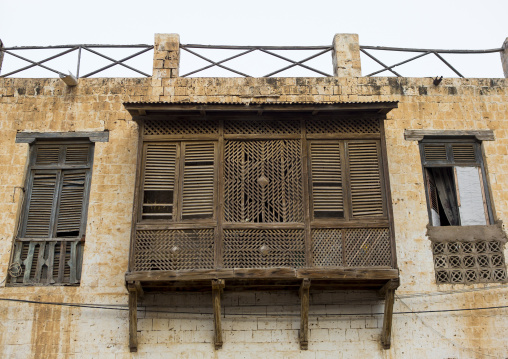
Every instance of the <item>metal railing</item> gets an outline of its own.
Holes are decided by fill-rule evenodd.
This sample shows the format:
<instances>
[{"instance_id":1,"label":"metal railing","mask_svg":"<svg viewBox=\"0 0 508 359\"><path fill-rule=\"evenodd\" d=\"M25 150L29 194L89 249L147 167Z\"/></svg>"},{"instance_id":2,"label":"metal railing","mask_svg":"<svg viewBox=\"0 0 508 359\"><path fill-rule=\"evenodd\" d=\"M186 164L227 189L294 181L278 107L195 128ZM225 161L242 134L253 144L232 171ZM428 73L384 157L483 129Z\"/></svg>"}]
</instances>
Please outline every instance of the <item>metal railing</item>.
<instances>
[{"instance_id":1,"label":"metal railing","mask_svg":"<svg viewBox=\"0 0 508 359\"><path fill-rule=\"evenodd\" d=\"M147 77L151 75L124 63L127 61L153 49L154 45L91 45L84 44L80 45L34 46L10 47L0 48L0 52L27 62L30 64L0 75L0 77L7 77L35 67L42 68L63 76L63 72L50 67L44 63L75 51L78 53L76 72L76 78L87 78L115 66L121 66ZM212 45L180 44L181 49L209 63L205 66L181 75L181 77L187 77L214 67L218 67L244 77L255 77L225 64L230 61L257 51L288 62L288 65L266 74L260 77L271 77L292 68L298 67L308 70L325 77L331 77L331 74L309 65L307 62L334 50L332 46L246 46ZM387 71L398 77L403 77L394 68L422 58L428 55L434 55L458 76L464 79L464 75L443 58L442 54L484 54L502 52L502 48L479 50L455 50L433 49L400 48L396 47L369 46L360 45L360 51L383 68L365 75L367 78ZM80 75L82 51L86 51L112 62L107 65L99 68L84 75ZM417 55L389 66L373 55L371 51L380 51L418 53ZM219 61L215 61L195 51L199 49L226 50L244 50L232 56L227 57ZM35 61L19 54L25 50L47 50L60 49L64 51L39 61ZM122 59L117 60L98 51L97 49L142 49ZM306 51L315 49L316 53L297 61L293 60L274 51L289 51Z\"/></svg>"},{"instance_id":2,"label":"metal railing","mask_svg":"<svg viewBox=\"0 0 508 359\"><path fill-rule=\"evenodd\" d=\"M150 78L151 74L148 74L125 63L126 61L152 50L155 46L142 44L136 45L108 45L86 44L80 45L67 45L45 46L34 46L8 47L0 48L1 52L30 63L29 65L16 69L5 74L1 74L0 77L7 77L35 67L40 67L59 75L65 75L63 72L52 68L43 64L49 61L63 56L74 51L78 51L76 74L76 78L86 78L96 74L117 65L119 65ZM80 76L82 50L89 52L112 62L112 63ZM49 50L51 49L63 49L64 51L39 61L34 61L24 56L19 55L17 52L29 50ZM119 60L116 60L96 50L97 49L140 49L142 50Z\"/></svg>"}]
</instances>

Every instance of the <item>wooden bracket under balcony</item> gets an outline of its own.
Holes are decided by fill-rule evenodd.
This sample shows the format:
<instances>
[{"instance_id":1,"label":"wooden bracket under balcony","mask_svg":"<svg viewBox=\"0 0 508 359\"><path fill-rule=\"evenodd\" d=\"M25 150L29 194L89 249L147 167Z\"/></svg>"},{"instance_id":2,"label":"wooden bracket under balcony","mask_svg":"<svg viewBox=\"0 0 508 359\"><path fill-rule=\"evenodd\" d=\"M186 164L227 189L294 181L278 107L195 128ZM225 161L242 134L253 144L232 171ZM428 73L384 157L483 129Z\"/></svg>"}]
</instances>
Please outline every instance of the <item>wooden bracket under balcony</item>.
<instances>
[{"instance_id":1,"label":"wooden bracket under balcony","mask_svg":"<svg viewBox=\"0 0 508 359\"><path fill-rule=\"evenodd\" d=\"M212 298L214 317L214 331L215 329L214 337L214 341L215 349L221 349L223 344L222 334L221 317L221 297L223 290L225 286L225 283L223 279L212 280Z\"/></svg>"},{"instance_id":2,"label":"wooden bracket under balcony","mask_svg":"<svg viewBox=\"0 0 508 359\"><path fill-rule=\"evenodd\" d=\"M300 350L308 350L308 319L310 299L310 286L311 280L306 278L307 279L303 279L299 292L301 304L300 333L299 340L300 338Z\"/></svg>"},{"instance_id":3,"label":"wooden bracket under balcony","mask_svg":"<svg viewBox=\"0 0 508 359\"><path fill-rule=\"evenodd\" d=\"M399 287L400 283L399 278L389 280L379 291L378 295L385 298L385 305L383 321L383 326L381 338L381 341L384 349L390 349L391 345L391 333L393 313L394 298L395 290Z\"/></svg>"},{"instance_id":4,"label":"wooden bracket under balcony","mask_svg":"<svg viewBox=\"0 0 508 359\"><path fill-rule=\"evenodd\" d=\"M129 347L131 352L137 352L138 341L137 340L137 307L138 297L142 298L143 294L143 290L139 281L134 282L129 282L127 285L129 296Z\"/></svg>"}]
</instances>

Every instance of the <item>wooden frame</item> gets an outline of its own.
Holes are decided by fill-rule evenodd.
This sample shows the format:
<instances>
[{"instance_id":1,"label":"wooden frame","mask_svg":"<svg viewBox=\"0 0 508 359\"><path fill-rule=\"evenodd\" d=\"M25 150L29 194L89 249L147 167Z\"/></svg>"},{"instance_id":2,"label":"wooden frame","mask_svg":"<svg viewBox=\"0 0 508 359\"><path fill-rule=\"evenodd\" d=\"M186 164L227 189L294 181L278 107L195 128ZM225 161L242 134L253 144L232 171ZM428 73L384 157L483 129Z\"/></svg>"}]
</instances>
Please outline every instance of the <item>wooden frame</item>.
<instances>
[{"instance_id":1,"label":"wooden frame","mask_svg":"<svg viewBox=\"0 0 508 359\"><path fill-rule=\"evenodd\" d=\"M310 280L315 288L368 288L379 289L399 277L396 261L393 227L383 122L384 114L394 105L390 103L386 107L369 104L366 113L353 112L358 104L351 104L343 114L329 112L336 105L324 106L313 106L309 113L301 112L304 107L307 111L309 106L278 106L283 112L271 112L278 107L264 104L247 108L239 106L213 106L189 104L158 104L150 105L126 104L126 108L134 115L134 119L140 124L140 145L135 199L129 271L126 275L127 282L140 282L145 290L160 290L164 286L167 290L196 289L206 289L212 280L212 293L215 323L215 348L220 348L222 344L220 321L220 296L224 281L228 280L228 288L286 288L300 284L302 313L300 337L301 349L308 348L308 312ZM298 141L300 164L303 215L299 221L275 222L229 220L225 213L227 188L226 163L228 159L225 154L229 143L259 143L261 141ZM142 202L143 144L161 142L167 143L185 143L216 142L216 152L215 158L214 217L208 220L172 221L151 221L141 220L139 208ZM139 270L135 262L137 234L139 230L145 233L160 231L194 231L213 230L213 265L207 269L198 267L157 270ZM272 266L243 267L230 264L224 260L231 245L224 242L231 231L242 231L250 233L277 231L302 231L304 260L302 267ZM309 143L339 143L341 150L342 182L344 194L344 218L325 219L313 218L312 205L314 200L312 196L311 151ZM348 147L350 143L371 148L369 156L376 159L374 169L379 175L378 192L382 199L377 215L365 217L354 215L351 189ZM388 258L384 264L369 265L368 256L360 261L343 253L339 265L315 267L313 260L313 232L322 230L336 230L342 239L340 245L346 250L346 244L364 248L374 248L381 235L387 237L381 246L388 246ZM378 125L377 132L323 132L307 131L307 124L311 121L324 124L345 121L351 124L373 121ZM368 244L355 244L356 236L362 236L363 231L377 233ZM241 133L231 132L231 120L253 127ZM186 129L187 118L198 125L203 121L203 131ZM277 125L274 132L270 132L270 122L284 121L291 125ZM261 254L274 249L264 245L259 248ZM165 127L165 121L176 121L173 127ZM168 109L175 110L175 115L162 115ZM217 124L216 130L209 130L210 121ZM268 127L255 127L260 122L266 121ZM151 129L145 129L146 119L150 122ZM257 116L248 115L255 107ZM138 111L143 112L143 117L136 117ZM387 320L391 320L391 313L387 312Z\"/></svg>"},{"instance_id":2,"label":"wooden frame","mask_svg":"<svg viewBox=\"0 0 508 359\"><path fill-rule=\"evenodd\" d=\"M17 236L13 244L11 266L17 266L24 271L23 277L10 275L9 286L30 285L79 285L85 236L87 213L93 163L94 145L89 141L64 140L56 141L40 141L36 142L30 147L29 160L25 188L27 188L20 218Z\"/></svg>"}]
</instances>

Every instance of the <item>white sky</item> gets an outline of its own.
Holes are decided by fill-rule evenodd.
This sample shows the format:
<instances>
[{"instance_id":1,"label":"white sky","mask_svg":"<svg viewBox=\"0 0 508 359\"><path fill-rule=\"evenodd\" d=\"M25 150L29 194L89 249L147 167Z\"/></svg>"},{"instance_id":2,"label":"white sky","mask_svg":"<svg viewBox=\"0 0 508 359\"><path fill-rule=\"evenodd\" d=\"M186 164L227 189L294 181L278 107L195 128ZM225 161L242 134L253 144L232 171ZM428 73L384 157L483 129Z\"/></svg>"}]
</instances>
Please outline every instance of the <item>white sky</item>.
<instances>
[{"instance_id":1,"label":"white sky","mask_svg":"<svg viewBox=\"0 0 508 359\"><path fill-rule=\"evenodd\" d=\"M130 0L118 1L0 0L0 38L6 47L36 45L91 44L153 44L154 33L178 33L183 44L246 45L329 45L335 33L358 33L361 45L446 49L484 49L499 48L508 35L508 0L457 1L453 0L401 1L391 0L379 1L344 1L338 0L290 1L262 0L247 2L237 1L180 1ZM444 55L465 77L503 77L499 53L485 55ZM456 76L432 54L420 60L394 69L404 76ZM240 69L258 77L289 63L273 58L276 64L269 65L264 54L235 61ZM417 54L412 53L371 52L389 66ZM82 61L81 75L109 62L88 53ZM63 72L76 72L76 53L68 56L70 63L56 60L47 64ZM207 64L201 60L195 61L193 56L183 53L181 61L181 74ZM332 73L330 53L314 60L312 64L328 73ZM129 63L151 74L151 53ZM6 54L2 74L27 64ZM381 68L362 54L362 71L363 75ZM25 77L55 77L51 72L31 70L16 76ZM200 51L217 61L230 56L236 52L221 53ZM34 55L26 51L20 55L36 60L52 55L55 51ZM235 76L223 70L211 70L199 76ZM122 52L103 52L119 59L136 51L130 50ZM286 76L317 76L306 71L285 73ZM299 53L285 55L298 61L310 55ZM113 69L96 76L117 76ZM139 76L125 69L119 76ZM391 75L386 71L382 76Z\"/></svg>"}]
</instances>

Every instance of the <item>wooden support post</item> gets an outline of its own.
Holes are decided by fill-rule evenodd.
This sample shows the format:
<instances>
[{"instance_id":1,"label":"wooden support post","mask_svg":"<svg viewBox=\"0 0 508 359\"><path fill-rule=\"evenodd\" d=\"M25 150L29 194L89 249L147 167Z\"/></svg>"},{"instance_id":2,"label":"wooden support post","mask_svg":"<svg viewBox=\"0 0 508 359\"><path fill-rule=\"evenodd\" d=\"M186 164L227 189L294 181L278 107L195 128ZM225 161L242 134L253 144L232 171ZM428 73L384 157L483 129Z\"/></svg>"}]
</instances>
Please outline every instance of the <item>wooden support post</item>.
<instances>
[{"instance_id":1,"label":"wooden support post","mask_svg":"<svg viewBox=\"0 0 508 359\"><path fill-rule=\"evenodd\" d=\"M308 319L310 299L309 300L310 284L310 279L306 278L307 279L303 279L300 289L301 310L300 333L300 350L308 350Z\"/></svg>"},{"instance_id":2,"label":"wooden support post","mask_svg":"<svg viewBox=\"0 0 508 359\"><path fill-rule=\"evenodd\" d=\"M128 283L129 301L129 346L131 352L137 352L138 341L137 340L137 294L136 286L133 282L132 284Z\"/></svg>"},{"instance_id":3,"label":"wooden support post","mask_svg":"<svg viewBox=\"0 0 508 359\"><path fill-rule=\"evenodd\" d=\"M400 284L399 279L392 279L383 286L378 294L384 296L385 300L384 316L383 321L383 326L381 338L381 341L384 349L390 349L391 343L391 333L393 312L394 298L395 291Z\"/></svg>"},{"instance_id":4,"label":"wooden support post","mask_svg":"<svg viewBox=\"0 0 508 359\"><path fill-rule=\"evenodd\" d=\"M215 349L221 349L223 344L222 334L221 319L221 297L222 293L225 283L223 279L218 279L216 280L212 280L212 297L214 316L214 320L215 336L214 341L215 345Z\"/></svg>"}]
</instances>

